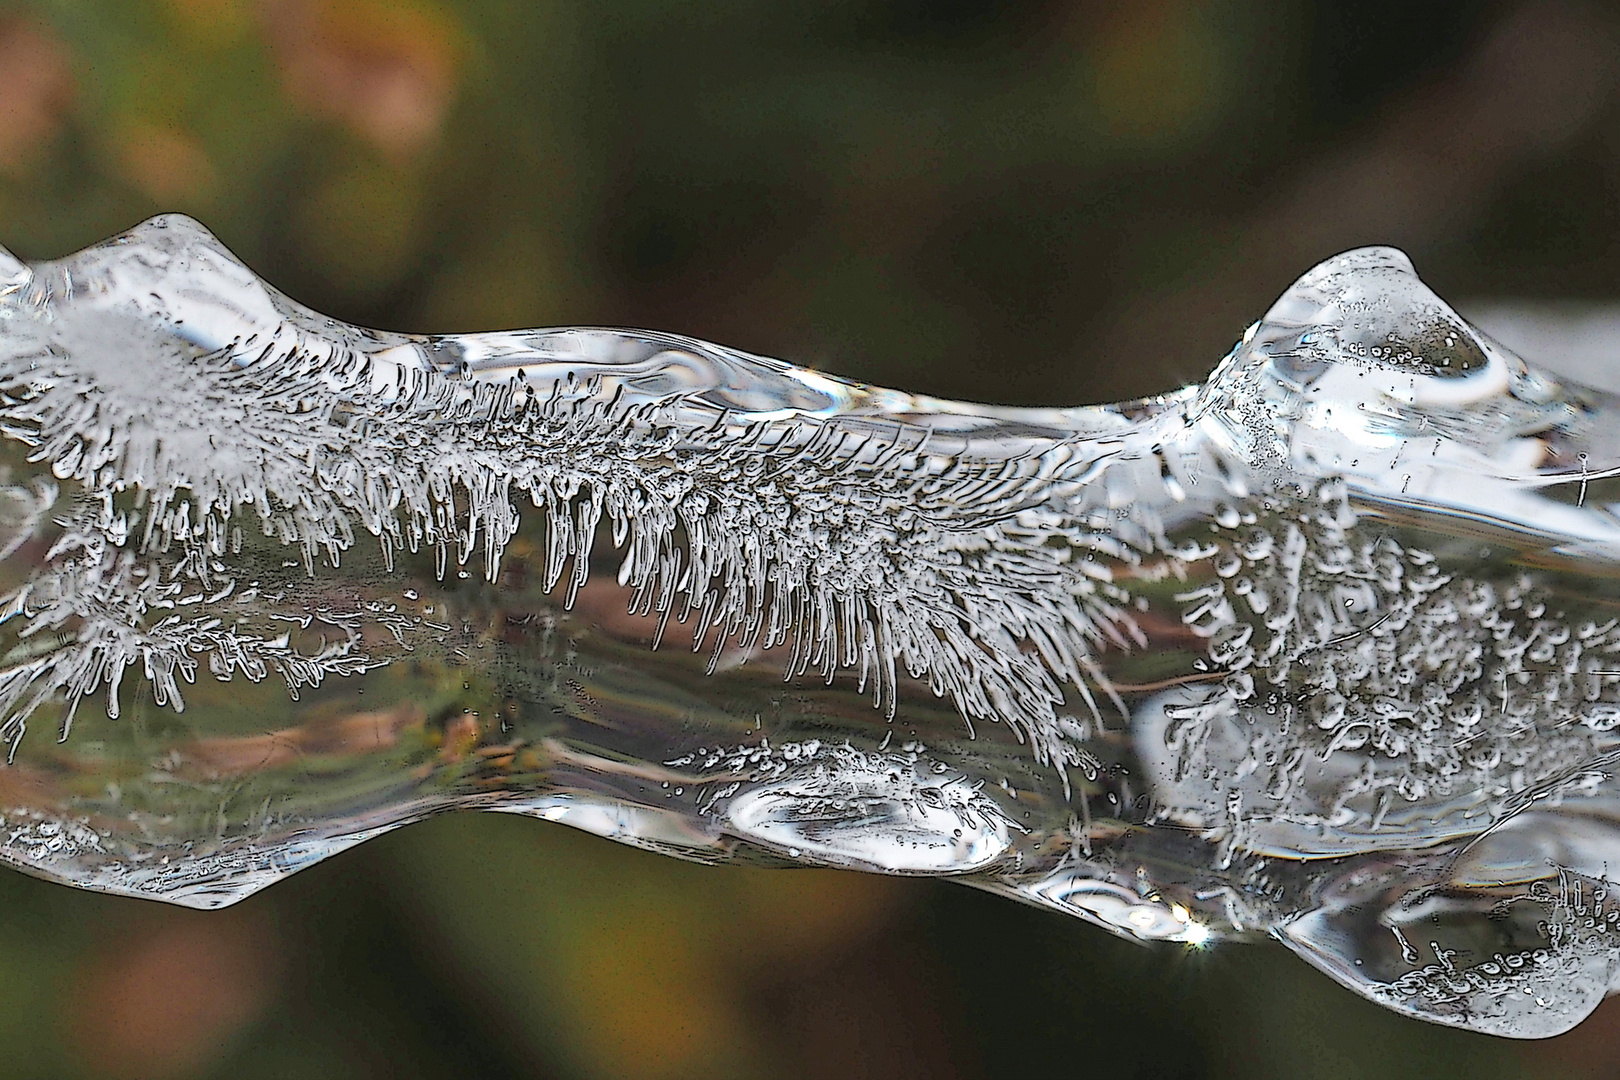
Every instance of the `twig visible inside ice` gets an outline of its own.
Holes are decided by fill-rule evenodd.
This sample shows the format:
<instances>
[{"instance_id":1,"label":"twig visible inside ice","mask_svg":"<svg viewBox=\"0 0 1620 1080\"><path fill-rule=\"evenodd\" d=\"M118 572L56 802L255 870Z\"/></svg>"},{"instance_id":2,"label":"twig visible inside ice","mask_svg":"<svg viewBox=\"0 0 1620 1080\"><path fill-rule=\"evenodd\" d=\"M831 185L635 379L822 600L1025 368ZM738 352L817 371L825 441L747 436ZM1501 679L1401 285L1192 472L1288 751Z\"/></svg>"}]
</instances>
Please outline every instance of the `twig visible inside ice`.
<instances>
[{"instance_id":1,"label":"twig visible inside ice","mask_svg":"<svg viewBox=\"0 0 1620 1080\"><path fill-rule=\"evenodd\" d=\"M1361 994L1425 1019L1521 1037L1572 1027L1607 992L1620 950L1620 901L1606 885L1620 790L1620 400L1531 368L1457 317L1389 248L1340 255L1296 282L1198 389L1122 406L1000 409L878 390L701 342L649 332L569 328L431 338L367 331L323 319L264 285L192 221L169 216L62 261L26 266L0 252L0 723L11 761L0 773L0 858L58 881L202 906L225 904L375 833L442 809L477 808L534 814L681 857L953 876L1138 937L1198 945L1223 936L1269 934Z\"/></svg>"}]
</instances>

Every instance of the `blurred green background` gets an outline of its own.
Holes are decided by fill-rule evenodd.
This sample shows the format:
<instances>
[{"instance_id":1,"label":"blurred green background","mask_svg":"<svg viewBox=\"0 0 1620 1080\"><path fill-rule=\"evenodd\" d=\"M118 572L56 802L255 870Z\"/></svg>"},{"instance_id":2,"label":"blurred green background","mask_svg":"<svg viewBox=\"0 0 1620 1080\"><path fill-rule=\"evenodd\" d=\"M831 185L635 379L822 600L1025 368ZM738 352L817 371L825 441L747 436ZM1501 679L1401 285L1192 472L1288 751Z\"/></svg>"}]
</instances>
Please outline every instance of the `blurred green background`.
<instances>
[{"instance_id":1,"label":"blurred green background","mask_svg":"<svg viewBox=\"0 0 1620 1080\"><path fill-rule=\"evenodd\" d=\"M61 255L167 209L196 215L266 278L311 306L358 323L425 332L569 323L653 325L905 389L1013 403L1072 403L1153 393L1198 380L1279 291L1318 259L1365 242L1402 245L1443 296L1606 300L1620 297L1620 51L1608 9L1568 2L949 0L598 0L0 0L0 241L24 258ZM981 1077L1595 1077L1620 1075L1620 1007L1606 1007L1572 1035L1529 1046L1417 1025L1359 1001L1275 948L1143 949L1069 920L938 882L684 866L537 821L463 814L412 827L340 856L222 914L89 896L0 870L0 1075L26 1077L976 1078Z\"/></svg>"}]
</instances>

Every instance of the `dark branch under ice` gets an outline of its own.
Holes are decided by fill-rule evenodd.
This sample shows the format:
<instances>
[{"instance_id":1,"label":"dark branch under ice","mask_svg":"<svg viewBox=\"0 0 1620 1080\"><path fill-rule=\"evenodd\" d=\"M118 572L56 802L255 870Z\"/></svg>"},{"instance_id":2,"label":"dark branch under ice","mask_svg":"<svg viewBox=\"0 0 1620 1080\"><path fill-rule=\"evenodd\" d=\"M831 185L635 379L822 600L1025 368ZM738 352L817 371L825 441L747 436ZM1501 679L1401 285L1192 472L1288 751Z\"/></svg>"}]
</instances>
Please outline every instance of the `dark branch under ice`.
<instances>
[{"instance_id":1,"label":"dark branch under ice","mask_svg":"<svg viewBox=\"0 0 1620 1080\"><path fill-rule=\"evenodd\" d=\"M1431 1021L1524 1038L1568 1030L1610 990L1620 956L1620 897L1610 898L1609 862L1620 864L1620 399L1529 366L1428 291L1400 252L1371 247L1330 259L1293 284L1197 389L1123 405L1029 410L975 405L874 388L687 338L645 331L573 328L428 337L356 329L303 308L261 281L193 221L170 215L60 261L24 264L0 251L0 786L0 860L69 885L208 907L229 903L376 833L445 809L530 813L679 857L949 876L1139 938L1200 947L1221 937L1270 936L1364 996Z\"/></svg>"}]
</instances>

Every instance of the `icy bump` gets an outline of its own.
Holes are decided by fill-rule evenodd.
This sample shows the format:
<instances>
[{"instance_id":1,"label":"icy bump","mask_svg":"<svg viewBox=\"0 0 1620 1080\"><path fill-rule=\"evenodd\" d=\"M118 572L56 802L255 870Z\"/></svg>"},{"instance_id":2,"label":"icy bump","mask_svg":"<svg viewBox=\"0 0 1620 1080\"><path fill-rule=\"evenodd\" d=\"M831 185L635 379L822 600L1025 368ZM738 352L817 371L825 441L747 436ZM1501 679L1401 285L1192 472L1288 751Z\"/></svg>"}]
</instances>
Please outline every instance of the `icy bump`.
<instances>
[{"instance_id":1,"label":"icy bump","mask_svg":"<svg viewBox=\"0 0 1620 1080\"><path fill-rule=\"evenodd\" d=\"M1418 1018L1516 1037L1550 1035L1576 1024L1617 981L1620 912L1607 880L1620 846L1620 400L1536 370L1463 320L1390 248L1329 259L1290 287L1198 389L1118 406L1008 409L908 395L659 331L563 328L430 337L371 331L321 317L263 283L194 221L171 215L62 260L26 265L0 253L0 738L0 860L81 887L216 908L398 824L459 807L532 815L682 858L951 877L1140 939L1197 947L1228 937L1272 937L1363 996Z\"/></svg>"},{"instance_id":2,"label":"icy bump","mask_svg":"<svg viewBox=\"0 0 1620 1080\"><path fill-rule=\"evenodd\" d=\"M916 755L869 755L846 747L835 748L797 766L781 779L753 783L728 801L724 813L731 831L792 858L858 870L910 874L966 873L990 868L1011 846L1010 834L1017 828L993 799L979 792L981 783L949 768L936 772L931 762Z\"/></svg>"},{"instance_id":3,"label":"icy bump","mask_svg":"<svg viewBox=\"0 0 1620 1080\"><path fill-rule=\"evenodd\" d=\"M1345 364L1362 369L1409 376L1413 381L1478 379L1494 365L1472 327L1422 283L1406 256L1393 248L1367 248L1324 262L1301 278L1266 314L1246 341L1258 353L1274 357L1297 373L1316 365ZM1487 381L1474 383L1476 395L1482 386L1506 389L1495 373ZM1440 404L1433 389L1408 403Z\"/></svg>"}]
</instances>

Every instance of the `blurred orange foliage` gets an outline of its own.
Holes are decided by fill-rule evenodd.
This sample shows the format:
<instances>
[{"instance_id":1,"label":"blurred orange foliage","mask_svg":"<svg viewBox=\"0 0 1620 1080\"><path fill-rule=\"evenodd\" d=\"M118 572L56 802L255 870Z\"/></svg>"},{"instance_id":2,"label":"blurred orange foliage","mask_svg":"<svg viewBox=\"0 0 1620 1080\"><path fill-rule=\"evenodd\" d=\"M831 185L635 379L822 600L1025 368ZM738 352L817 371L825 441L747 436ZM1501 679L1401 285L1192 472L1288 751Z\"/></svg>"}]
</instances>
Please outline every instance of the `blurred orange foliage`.
<instances>
[{"instance_id":1,"label":"blurred orange foliage","mask_svg":"<svg viewBox=\"0 0 1620 1080\"><path fill-rule=\"evenodd\" d=\"M18 18L0 19L0 175L17 177L25 173L43 154L43 149L61 125L74 97L74 83L69 50L54 33L32 22Z\"/></svg>"},{"instance_id":2,"label":"blurred orange foliage","mask_svg":"<svg viewBox=\"0 0 1620 1080\"><path fill-rule=\"evenodd\" d=\"M110 941L82 967L66 1011L74 1030L67 1040L78 1057L99 1075L137 1080L161 1080L193 1074L226 1051L232 1039L271 1002L280 975L275 931L257 907L237 909L227 914L175 911L152 913L132 932Z\"/></svg>"},{"instance_id":3,"label":"blurred orange foliage","mask_svg":"<svg viewBox=\"0 0 1620 1080\"><path fill-rule=\"evenodd\" d=\"M460 27L447 13L433 7L362 0L266 0L263 7L267 33L275 49L284 86L289 96L310 113L336 119L391 157L406 158L429 146L438 136L453 98L464 49Z\"/></svg>"}]
</instances>

